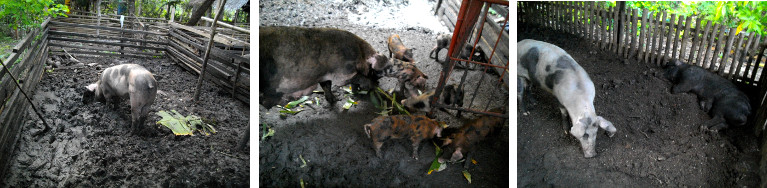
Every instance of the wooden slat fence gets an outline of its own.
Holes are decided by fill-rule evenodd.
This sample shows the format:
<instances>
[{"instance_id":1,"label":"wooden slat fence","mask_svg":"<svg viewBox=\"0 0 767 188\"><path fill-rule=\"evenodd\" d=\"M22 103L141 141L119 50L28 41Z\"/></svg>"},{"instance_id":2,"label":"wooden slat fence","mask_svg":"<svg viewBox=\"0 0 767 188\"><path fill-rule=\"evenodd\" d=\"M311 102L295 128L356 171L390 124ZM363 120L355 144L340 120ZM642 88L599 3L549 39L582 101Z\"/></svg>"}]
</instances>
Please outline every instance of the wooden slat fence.
<instances>
[{"instance_id":1,"label":"wooden slat fence","mask_svg":"<svg viewBox=\"0 0 767 188\"><path fill-rule=\"evenodd\" d=\"M766 59L758 57L763 48L760 35L743 31L737 34L734 28L727 28L722 25L704 21L696 16L685 16L660 12L655 15L650 14L647 10L631 9L616 12L616 6L606 10L605 5L596 2L518 2L519 23L535 24L570 33L592 40L600 48L612 51L625 58L633 58L648 63L659 65L672 58L676 58L688 63L698 65L736 82L755 87L761 86L763 69Z\"/></svg>"},{"instance_id":2,"label":"wooden slat fence","mask_svg":"<svg viewBox=\"0 0 767 188\"><path fill-rule=\"evenodd\" d=\"M250 79L249 81L250 67L249 56L244 56L249 54L247 38L235 38L218 33L214 36L215 48L211 48L211 54L206 73L209 74L206 78L234 94L234 97L249 104L249 99ZM186 26L176 23L171 23L166 50L172 59L180 65L189 71L199 75L202 66L205 47L206 46L211 32L200 29L202 27L194 27ZM232 50L233 48L241 50Z\"/></svg>"},{"instance_id":3,"label":"wooden slat fence","mask_svg":"<svg viewBox=\"0 0 767 188\"><path fill-rule=\"evenodd\" d=\"M26 120L27 114L30 104L13 82L17 82L11 78L11 74L17 79L23 91L31 97L40 81L48 54L48 48L49 26L50 18L41 24L41 28L36 29L31 32L14 47L10 56L2 60L5 65L9 66L10 72L5 71L0 65L0 98L2 101L0 104L0 177L5 177L5 170L13 153L14 148L22 129L21 125Z\"/></svg>"}]
</instances>

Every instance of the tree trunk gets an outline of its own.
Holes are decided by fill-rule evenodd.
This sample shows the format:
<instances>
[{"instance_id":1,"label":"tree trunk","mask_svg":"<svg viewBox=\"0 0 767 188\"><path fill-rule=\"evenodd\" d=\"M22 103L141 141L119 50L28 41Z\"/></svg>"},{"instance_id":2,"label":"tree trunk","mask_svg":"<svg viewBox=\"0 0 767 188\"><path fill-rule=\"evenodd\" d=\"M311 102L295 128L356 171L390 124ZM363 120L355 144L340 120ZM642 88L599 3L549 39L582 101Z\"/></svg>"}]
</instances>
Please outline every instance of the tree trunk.
<instances>
[{"instance_id":1,"label":"tree trunk","mask_svg":"<svg viewBox=\"0 0 767 188\"><path fill-rule=\"evenodd\" d=\"M196 25L199 20L200 20L202 16L211 6L214 0L205 0L200 6L195 9L186 25L191 26L192 26Z\"/></svg>"}]
</instances>

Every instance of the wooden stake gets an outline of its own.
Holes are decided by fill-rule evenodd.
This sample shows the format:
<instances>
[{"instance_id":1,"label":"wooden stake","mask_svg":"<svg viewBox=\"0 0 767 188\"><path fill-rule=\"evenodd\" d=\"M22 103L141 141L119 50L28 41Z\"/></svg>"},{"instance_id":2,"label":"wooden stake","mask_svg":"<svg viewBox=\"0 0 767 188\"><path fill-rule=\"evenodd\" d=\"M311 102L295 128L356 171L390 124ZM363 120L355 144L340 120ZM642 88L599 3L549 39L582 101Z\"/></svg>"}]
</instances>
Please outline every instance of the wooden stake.
<instances>
[{"instance_id":1,"label":"wooden stake","mask_svg":"<svg viewBox=\"0 0 767 188\"><path fill-rule=\"evenodd\" d=\"M205 73L210 54L210 49L212 48L214 39L216 33L216 29L215 29L217 21L222 18L223 12L223 8L226 1L227 0L219 0L219 3L218 7L219 9L216 14L216 18L215 19L211 25L211 33L207 48L204 56L203 61L202 67L197 84L193 99L194 99L195 103L199 102L199 98L202 82L204 78Z\"/></svg>"}]
</instances>

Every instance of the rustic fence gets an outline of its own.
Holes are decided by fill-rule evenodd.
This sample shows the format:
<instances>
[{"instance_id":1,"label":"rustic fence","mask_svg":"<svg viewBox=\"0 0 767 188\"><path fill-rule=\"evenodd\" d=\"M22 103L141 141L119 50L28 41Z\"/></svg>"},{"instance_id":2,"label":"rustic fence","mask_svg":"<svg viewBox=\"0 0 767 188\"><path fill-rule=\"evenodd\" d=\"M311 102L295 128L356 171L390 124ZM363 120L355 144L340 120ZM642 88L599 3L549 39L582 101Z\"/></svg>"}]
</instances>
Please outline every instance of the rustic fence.
<instances>
[{"instance_id":1,"label":"rustic fence","mask_svg":"<svg viewBox=\"0 0 767 188\"><path fill-rule=\"evenodd\" d=\"M213 77L209 80L225 88L232 93L234 97L247 103L249 102L249 79L250 69L249 54L247 38L236 38L224 35L218 34L213 38L216 48L211 48L210 55L210 59L207 65L206 73ZM166 48L170 58L192 73L199 75L203 64L203 58L208 40L210 40L210 32L196 27L187 26L176 23L171 23L168 44ZM249 31L245 30L240 32L249 33ZM233 35L236 36L244 36L242 35Z\"/></svg>"},{"instance_id":2,"label":"rustic fence","mask_svg":"<svg viewBox=\"0 0 767 188\"><path fill-rule=\"evenodd\" d=\"M508 57L508 31L506 27L509 19L508 10L508 1L483 0L467 0L463 1L453 0L442 0L437 3L435 12L453 33L448 51L449 65L443 66L435 94L431 101L432 106L456 110L460 112L464 111L474 113L484 114L508 118L507 114L489 112L490 101L500 102L502 100L488 100L486 104L473 104L478 93L482 93L479 88L483 84L498 84L504 92L508 92L508 68L509 64ZM440 100L440 96L457 62L478 65L483 72L478 83L465 84L465 80L469 71L464 71L460 81L457 86L463 89L466 85L470 85L469 89L474 89L474 96L467 96L471 99L466 107L443 104ZM464 59L459 55L465 44L471 45L473 54L480 46L484 51L485 57L489 62L478 62L471 57ZM497 82L483 82L487 74L492 71L499 75ZM491 7L501 16L488 15ZM499 97L507 100L501 104L508 102L508 97L498 96L492 96L492 98Z\"/></svg>"},{"instance_id":3,"label":"rustic fence","mask_svg":"<svg viewBox=\"0 0 767 188\"><path fill-rule=\"evenodd\" d=\"M80 15L72 14L65 18L48 19L42 23L40 28L33 31L19 42L13 49L13 53L1 61L9 67L0 67L0 97L3 101L0 105L0 177L4 177L8 162L21 132L23 123L27 118L29 106L36 106L28 101L26 96L32 97L38 83L41 79L49 54L55 55L108 56L146 58L161 58L168 57L187 70L198 75L202 66L203 56L210 34L210 27L206 30L201 27L185 26L162 19L124 16L120 22L120 16L112 15L93 16L89 13L80 13ZM205 78L232 93L234 98L249 103L249 58L243 54L249 54L249 30L219 23L223 29L215 29L220 32L213 37L215 42L211 50ZM56 69L68 69L87 68L86 65L76 64ZM46 125L46 130L51 128Z\"/></svg>"},{"instance_id":4,"label":"rustic fence","mask_svg":"<svg viewBox=\"0 0 767 188\"><path fill-rule=\"evenodd\" d=\"M38 83L41 79L46 60L48 55L49 19L42 23L40 28L34 30L25 37L14 47L10 56L2 60L3 64L9 67L1 67L0 76L0 98L2 101L0 104L0 177L5 177L5 171L9 160L12 156L14 148L22 129L21 125L25 120L27 116L27 109L32 104L28 100L27 96L31 97Z\"/></svg>"},{"instance_id":5,"label":"rustic fence","mask_svg":"<svg viewBox=\"0 0 767 188\"><path fill-rule=\"evenodd\" d=\"M495 46L496 39L498 39L500 34L500 44L509 44L509 34L506 28L501 28L501 25L497 21L502 21L504 17L508 18L509 6L497 3L489 3L487 7L492 8L500 15L500 17L490 16L485 16L485 12L480 13L484 18L477 20L477 25L483 25L479 39L480 39L477 45L486 50L485 56L492 64L500 66L505 66L509 61L508 53L509 49L507 45L499 45ZM435 13L448 28L452 32L455 30L462 1L458 0L441 0L437 3L437 7ZM499 67L494 67L496 72L503 74L505 70ZM471 34L470 37L467 41L476 41L476 36ZM489 57L491 53L490 49L496 49L495 54L491 57ZM480 27L475 27L473 32L479 32ZM503 81L508 84L508 79ZM505 24L508 28L508 23Z\"/></svg>"},{"instance_id":6,"label":"rustic fence","mask_svg":"<svg viewBox=\"0 0 767 188\"><path fill-rule=\"evenodd\" d=\"M164 46L166 45L166 34L162 32L167 30L167 24L158 22L142 22L141 19L131 18L125 18L121 26L120 19L106 18L101 18L100 22L96 17L79 15L71 15L67 18L57 18L51 21L49 43L52 48L51 53L55 55L76 54L145 58L158 58L163 57Z\"/></svg>"},{"instance_id":7,"label":"rustic fence","mask_svg":"<svg viewBox=\"0 0 767 188\"><path fill-rule=\"evenodd\" d=\"M763 36L743 31L739 32L734 28L706 21L696 16L684 16L657 11L654 16L648 10L629 9L625 8L625 3L618 2L618 6L607 8L604 4L595 2L518 2L518 23L533 24L573 34L590 40L601 49L611 51L624 58L634 58L642 62L660 65L673 58L678 59L690 64L699 66L741 85L751 97L756 112L753 118L755 133L762 136L762 179L767 178L767 143L767 115L767 80L764 55L767 44Z\"/></svg>"}]
</instances>

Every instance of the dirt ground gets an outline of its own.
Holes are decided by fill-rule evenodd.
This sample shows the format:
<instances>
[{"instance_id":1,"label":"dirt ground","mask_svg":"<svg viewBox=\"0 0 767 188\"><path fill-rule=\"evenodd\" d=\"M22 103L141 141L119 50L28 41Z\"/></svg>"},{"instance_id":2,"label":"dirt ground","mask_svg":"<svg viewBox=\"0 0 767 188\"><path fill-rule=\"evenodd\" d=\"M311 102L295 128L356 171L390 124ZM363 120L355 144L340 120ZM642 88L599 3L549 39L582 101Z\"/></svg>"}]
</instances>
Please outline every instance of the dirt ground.
<instances>
[{"instance_id":1,"label":"dirt ground","mask_svg":"<svg viewBox=\"0 0 767 188\"><path fill-rule=\"evenodd\" d=\"M757 187L760 181L758 174L758 145L751 126L732 127L717 134L700 130L698 126L711 118L699 108L695 94L670 94L671 83L663 78L660 67L630 60L618 59L615 54L599 50L588 42L572 35L527 25L518 25L518 40L533 39L552 43L564 49L589 73L597 91L594 104L597 114L612 122L618 130L615 137L610 138L600 132L596 145L598 156L588 159L584 158L578 140L562 131L556 97L538 88L531 89L535 104L527 106L531 115L525 116L518 112L517 187L564 186L593 187Z\"/></svg>"},{"instance_id":2,"label":"dirt ground","mask_svg":"<svg viewBox=\"0 0 767 188\"><path fill-rule=\"evenodd\" d=\"M192 105L191 101L197 77L167 59L147 59L104 57L75 56L88 67L76 69L57 69L50 73L45 73L34 95L35 104L41 109L47 122L54 127L47 131L41 121L30 111L15 150L7 176L0 187L201 187L247 187L249 183L249 150L240 151L234 150L243 132L248 130L249 110L247 104L234 99L210 82L205 82L198 105ZM142 133L134 134L130 132L129 100L124 99L117 110L113 110L102 103L83 104L81 100L83 87L97 81L97 77L102 70L113 65L127 63L141 64L152 72L158 80L159 90ZM154 114L160 110L171 110L172 108L185 115L192 114L215 121L214 127L219 133L209 136L176 136L166 127L154 124L161 118Z\"/></svg>"},{"instance_id":3,"label":"dirt ground","mask_svg":"<svg viewBox=\"0 0 767 188\"><path fill-rule=\"evenodd\" d=\"M363 132L363 125L375 118L377 110L366 95L355 95L351 98L360 102L347 110L342 110L343 101L329 107L322 94L314 93L311 98L319 97L320 105L312 104L305 105L298 114L279 117L280 108L259 106L259 127L264 124L275 130L275 135L259 141L259 186L274 186L278 187L297 186L302 182L309 187L367 186L428 187L444 186L449 187L508 187L509 177L508 159L509 153L508 141L509 135L508 120L500 136L489 139L478 146L474 158L478 163L469 167L472 183L468 184L461 173L464 169L458 164L449 164L446 170L427 175L428 166L435 157L435 147L428 141L423 142L419 151L420 161L410 158L411 148L408 140L397 140L385 143L382 148L383 159L376 158L370 139ZM416 66L430 77L426 84L432 88L436 87L441 65L428 58L428 53L436 43L435 39L440 29L408 24L395 15L382 15L375 21L358 21L372 18L359 15L367 15L371 12L397 12L399 8L406 9L408 3L401 1L290 1L284 2L260 1L260 26L291 26L340 28L354 33L367 41L380 53L388 54L386 40L390 34L399 34L405 45L414 49ZM488 73L480 84L481 71L469 71L467 77L466 97L464 102L467 107L472 95L477 95L472 107L477 108L490 104L490 108L508 105L508 88L502 89L495 76ZM477 116L464 113L464 118L456 118L454 110L449 113L436 111L436 119L447 122L452 127L460 127L464 122ZM381 78L379 86L386 90L395 86L395 79ZM457 83L465 71L455 70L447 84ZM343 91L334 86L334 95L343 97ZM380 24L386 20L400 24ZM397 25L400 27L384 27L380 25ZM448 50L443 50L440 55L444 57ZM434 12L429 7L420 10ZM474 90L478 84L480 90ZM436 3L429 1L432 6Z\"/></svg>"}]
</instances>

